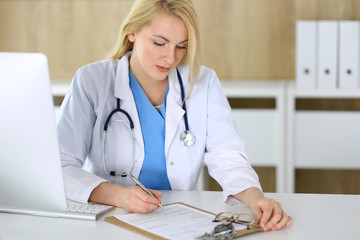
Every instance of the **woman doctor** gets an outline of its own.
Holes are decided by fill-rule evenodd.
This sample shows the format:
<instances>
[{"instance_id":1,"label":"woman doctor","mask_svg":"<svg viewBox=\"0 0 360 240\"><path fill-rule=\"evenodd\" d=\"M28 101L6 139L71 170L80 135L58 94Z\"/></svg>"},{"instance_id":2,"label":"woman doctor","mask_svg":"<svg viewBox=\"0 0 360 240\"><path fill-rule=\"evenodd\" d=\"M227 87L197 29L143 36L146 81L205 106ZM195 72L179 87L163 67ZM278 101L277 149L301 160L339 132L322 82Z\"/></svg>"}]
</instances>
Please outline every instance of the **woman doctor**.
<instances>
[{"instance_id":1,"label":"woman doctor","mask_svg":"<svg viewBox=\"0 0 360 240\"><path fill-rule=\"evenodd\" d=\"M211 69L200 66L200 41L197 17L191 0L137 0L121 28L118 42L110 60L104 60L87 65L79 69L74 77L71 87L62 104L62 112L58 125L60 148L67 198L82 202L92 201L121 207L133 212L150 212L156 210L161 200L161 194L158 190L195 190L204 159L208 167L210 175L222 185L225 202L234 197L248 205L265 230L276 230L290 225L291 219L282 209L281 205L274 200L264 198L257 175L248 162L244 148L244 143L236 131L231 109L223 92L217 74ZM136 177L153 193L154 198L147 194L126 175L126 170Z\"/></svg>"}]
</instances>

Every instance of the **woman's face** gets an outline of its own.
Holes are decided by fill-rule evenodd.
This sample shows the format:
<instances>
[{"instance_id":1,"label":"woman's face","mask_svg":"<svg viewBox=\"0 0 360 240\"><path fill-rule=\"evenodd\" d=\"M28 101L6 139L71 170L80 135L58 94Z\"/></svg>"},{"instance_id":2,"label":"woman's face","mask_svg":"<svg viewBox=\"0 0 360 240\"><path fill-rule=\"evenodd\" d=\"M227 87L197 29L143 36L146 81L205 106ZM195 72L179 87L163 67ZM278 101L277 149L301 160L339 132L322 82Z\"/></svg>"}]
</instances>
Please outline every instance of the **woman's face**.
<instances>
[{"instance_id":1,"label":"woman's face","mask_svg":"<svg viewBox=\"0 0 360 240\"><path fill-rule=\"evenodd\" d=\"M183 59L187 51L188 35L186 26L180 18L163 12L147 25L138 32L128 35L129 40L134 43L132 55L130 61L130 67L133 73L139 82L148 81L158 81L166 79L170 71L178 65Z\"/></svg>"}]
</instances>

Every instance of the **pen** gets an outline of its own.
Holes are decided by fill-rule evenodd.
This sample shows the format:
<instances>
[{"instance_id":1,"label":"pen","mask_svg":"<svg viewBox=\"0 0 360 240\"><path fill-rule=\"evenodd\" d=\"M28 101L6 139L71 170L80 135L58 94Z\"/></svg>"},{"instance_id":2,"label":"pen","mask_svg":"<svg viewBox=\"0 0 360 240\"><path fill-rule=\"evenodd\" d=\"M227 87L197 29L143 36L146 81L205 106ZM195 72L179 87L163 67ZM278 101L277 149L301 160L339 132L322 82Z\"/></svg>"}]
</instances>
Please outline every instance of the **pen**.
<instances>
[{"instance_id":1,"label":"pen","mask_svg":"<svg viewBox=\"0 0 360 240\"><path fill-rule=\"evenodd\" d=\"M148 194L153 197L155 197L143 184L128 171L126 173L132 178L134 182ZM165 210L165 208L159 203L158 205L161 209Z\"/></svg>"}]
</instances>

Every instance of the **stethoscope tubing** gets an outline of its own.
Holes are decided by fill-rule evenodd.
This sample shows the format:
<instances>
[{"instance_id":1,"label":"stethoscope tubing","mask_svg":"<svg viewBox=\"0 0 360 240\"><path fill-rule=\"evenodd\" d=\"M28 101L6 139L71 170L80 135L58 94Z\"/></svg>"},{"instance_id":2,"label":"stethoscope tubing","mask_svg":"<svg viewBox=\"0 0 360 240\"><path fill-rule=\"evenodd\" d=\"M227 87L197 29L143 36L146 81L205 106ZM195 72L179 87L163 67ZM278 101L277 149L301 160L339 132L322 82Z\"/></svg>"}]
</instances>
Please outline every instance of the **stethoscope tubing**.
<instances>
[{"instance_id":1,"label":"stethoscope tubing","mask_svg":"<svg viewBox=\"0 0 360 240\"><path fill-rule=\"evenodd\" d=\"M178 70L179 69L175 69L177 70L177 74L181 90L182 107L184 111L184 116L185 130L188 131L189 131L189 126L188 122L186 106L185 97L185 93L183 84L181 76Z\"/></svg>"},{"instance_id":2,"label":"stethoscope tubing","mask_svg":"<svg viewBox=\"0 0 360 240\"><path fill-rule=\"evenodd\" d=\"M113 114L117 113L115 112L120 112L124 114L128 118L130 126L130 129L134 130L134 124L131 117L130 116L126 111L120 108L120 100L121 99L117 98L117 108L112 111L109 115L104 125L104 131L106 132L110 121Z\"/></svg>"}]
</instances>

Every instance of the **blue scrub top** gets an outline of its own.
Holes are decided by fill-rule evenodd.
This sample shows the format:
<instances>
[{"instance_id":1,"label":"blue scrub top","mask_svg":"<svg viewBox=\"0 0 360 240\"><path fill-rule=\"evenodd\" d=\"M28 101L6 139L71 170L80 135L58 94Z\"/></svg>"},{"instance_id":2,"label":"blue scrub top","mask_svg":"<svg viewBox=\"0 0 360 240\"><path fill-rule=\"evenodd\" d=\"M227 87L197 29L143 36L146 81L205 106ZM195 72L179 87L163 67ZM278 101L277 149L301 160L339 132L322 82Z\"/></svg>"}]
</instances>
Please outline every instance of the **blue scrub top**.
<instances>
[{"instance_id":1,"label":"blue scrub top","mask_svg":"<svg viewBox=\"0 0 360 240\"><path fill-rule=\"evenodd\" d=\"M145 158L138 178L140 182L148 188L159 190L171 190L171 188L167 175L165 151L165 124L166 102L166 98L169 88L169 84L167 87L164 98L163 104L159 111L152 105L138 82L132 73L129 68L130 87L132 91L136 105L141 127L144 142Z\"/></svg>"}]
</instances>

